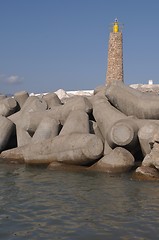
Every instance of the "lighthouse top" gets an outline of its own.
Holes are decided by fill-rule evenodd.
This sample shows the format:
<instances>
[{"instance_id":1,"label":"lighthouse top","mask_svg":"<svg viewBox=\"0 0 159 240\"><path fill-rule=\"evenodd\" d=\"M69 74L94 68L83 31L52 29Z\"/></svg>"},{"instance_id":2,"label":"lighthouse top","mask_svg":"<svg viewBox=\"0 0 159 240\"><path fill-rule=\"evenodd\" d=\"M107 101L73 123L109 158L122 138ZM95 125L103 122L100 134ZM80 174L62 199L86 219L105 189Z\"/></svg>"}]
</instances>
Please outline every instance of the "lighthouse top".
<instances>
[{"instance_id":1,"label":"lighthouse top","mask_svg":"<svg viewBox=\"0 0 159 240\"><path fill-rule=\"evenodd\" d=\"M119 23L117 18L116 17L113 23L112 22L111 32L115 33L120 32L122 32L123 24Z\"/></svg>"},{"instance_id":2,"label":"lighthouse top","mask_svg":"<svg viewBox=\"0 0 159 240\"><path fill-rule=\"evenodd\" d=\"M114 33L119 32L119 28L118 19L116 18L114 22L113 29L113 31Z\"/></svg>"}]
</instances>

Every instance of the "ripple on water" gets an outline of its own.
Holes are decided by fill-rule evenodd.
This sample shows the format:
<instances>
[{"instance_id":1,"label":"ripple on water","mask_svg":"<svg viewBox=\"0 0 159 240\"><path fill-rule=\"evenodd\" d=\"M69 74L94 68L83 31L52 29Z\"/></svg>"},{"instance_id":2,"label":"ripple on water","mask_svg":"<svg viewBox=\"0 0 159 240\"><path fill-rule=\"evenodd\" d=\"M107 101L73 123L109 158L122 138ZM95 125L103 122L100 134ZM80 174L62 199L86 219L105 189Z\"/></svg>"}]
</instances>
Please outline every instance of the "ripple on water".
<instances>
[{"instance_id":1,"label":"ripple on water","mask_svg":"<svg viewBox=\"0 0 159 240\"><path fill-rule=\"evenodd\" d=\"M100 240L104 239L156 239L151 236L158 236L159 216L158 206L159 200L158 182L139 182L131 179L130 175L119 175L115 176L102 173L89 172L57 171L50 171L45 169L31 168L27 168L22 165L9 165L1 164L0 171L0 239L7 240L16 239L30 239L34 240L47 239L67 239L71 240L80 239L96 239Z\"/></svg>"}]
</instances>

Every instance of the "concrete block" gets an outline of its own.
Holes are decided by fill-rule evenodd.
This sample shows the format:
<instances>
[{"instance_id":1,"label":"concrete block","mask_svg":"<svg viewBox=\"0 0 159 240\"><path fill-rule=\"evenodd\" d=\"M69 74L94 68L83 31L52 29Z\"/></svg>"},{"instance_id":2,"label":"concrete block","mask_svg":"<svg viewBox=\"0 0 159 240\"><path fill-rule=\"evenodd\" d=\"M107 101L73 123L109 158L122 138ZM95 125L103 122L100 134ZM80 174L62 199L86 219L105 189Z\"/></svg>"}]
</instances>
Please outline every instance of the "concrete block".
<instances>
[{"instance_id":1,"label":"concrete block","mask_svg":"<svg viewBox=\"0 0 159 240\"><path fill-rule=\"evenodd\" d=\"M22 149L24 158L26 163L29 164L49 164L52 162L56 161L62 163L74 165L88 165L95 161L101 157L103 153L103 144L101 140L96 136L92 134L81 134L75 133L77 134L72 134L68 135L58 136L51 140L46 140L36 144L30 144L26 146L26 147Z\"/></svg>"},{"instance_id":2,"label":"concrete block","mask_svg":"<svg viewBox=\"0 0 159 240\"><path fill-rule=\"evenodd\" d=\"M19 91L21 92L16 92L14 95L14 97L18 104L19 108L19 110L20 110L29 96L28 92L24 91Z\"/></svg>"},{"instance_id":3,"label":"concrete block","mask_svg":"<svg viewBox=\"0 0 159 240\"><path fill-rule=\"evenodd\" d=\"M0 152L5 149L8 143L10 137L15 127L15 126L10 120L3 116L0 116Z\"/></svg>"},{"instance_id":4,"label":"concrete block","mask_svg":"<svg viewBox=\"0 0 159 240\"><path fill-rule=\"evenodd\" d=\"M17 143L17 145L18 147L23 146L30 143L32 138L31 137L27 131L22 128L18 126L16 126Z\"/></svg>"},{"instance_id":5,"label":"concrete block","mask_svg":"<svg viewBox=\"0 0 159 240\"><path fill-rule=\"evenodd\" d=\"M109 145L113 148L117 147L117 146L126 148L127 149L132 152L136 150L139 143L138 140L138 126L135 121L134 122L132 118L128 118L122 119L113 124L109 129L107 137Z\"/></svg>"},{"instance_id":6,"label":"concrete block","mask_svg":"<svg viewBox=\"0 0 159 240\"><path fill-rule=\"evenodd\" d=\"M90 170L99 171L110 173L117 173L128 172L134 165L134 158L132 154L127 150L123 148L119 147L118 147L114 149L110 152L110 153L106 155L94 164L89 168Z\"/></svg>"},{"instance_id":7,"label":"concrete block","mask_svg":"<svg viewBox=\"0 0 159 240\"><path fill-rule=\"evenodd\" d=\"M75 133L89 133L89 118L87 113L83 110L74 110L72 111L71 111L67 118L61 131L60 132L59 136Z\"/></svg>"},{"instance_id":8,"label":"concrete block","mask_svg":"<svg viewBox=\"0 0 159 240\"><path fill-rule=\"evenodd\" d=\"M111 105L105 97L98 96L94 96L93 107L93 115L95 119L103 137L105 139L107 138L107 134L110 127L119 120L126 118L126 115L117 110L116 108Z\"/></svg>"},{"instance_id":9,"label":"concrete block","mask_svg":"<svg viewBox=\"0 0 159 240\"><path fill-rule=\"evenodd\" d=\"M16 111L17 105L17 103L15 99L11 97L9 97L2 99L0 102L0 115L7 117L8 116L12 114Z\"/></svg>"},{"instance_id":10,"label":"concrete block","mask_svg":"<svg viewBox=\"0 0 159 240\"><path fill-rule=\"evenodd\" d=\"M147 120L147 124L145 121L145 124L139 129L138 134L139 141L143 155L144 156L145 156L150 153L154 143L157 142L159 142L159 125L155 123L149 122Z\"/></svg>"},{"instance_id":11,"label":"concrete block","mask_svg":"<svg viewBox=\"0 0 159 240\"><path fill-rule=\"evenodd\" d=\"M48 116L44 116L38 126L33 136L31 141L34 143L43 141L44 140L48 139L52 139L58 135L60 130L60 122L56 120L51 118Z\"/></svg>"},{"instance_id":12,"label":"concrete block","mask_svg":"<svg viewBox=\"0 0 159 240\"><path fill-rule=\"evenodd\" d=\"M158 105L159 100L159 96L154 96L140 92L137 90L125 85L121 82L117 81L113 81L110 85L109 84L106 91L106 95L109 100L113 106L114 106L123 113L128 116L136 116L137 118L144 119L159 119L159 103Z\"/></svg>"},{"instance_id":13,"label":"concrete block","mask_svg":"<svg viewBox=\"0 0 159 240\"><path fill-rule=\"evenodd\" d=\"M48 106L48 109L51 109L55 107L56 106L62 105L61 101L57 95L56 93L52 92L50 93L49 93L45 95L42 97L46 102Z\"/></svg>"}]
</instances>

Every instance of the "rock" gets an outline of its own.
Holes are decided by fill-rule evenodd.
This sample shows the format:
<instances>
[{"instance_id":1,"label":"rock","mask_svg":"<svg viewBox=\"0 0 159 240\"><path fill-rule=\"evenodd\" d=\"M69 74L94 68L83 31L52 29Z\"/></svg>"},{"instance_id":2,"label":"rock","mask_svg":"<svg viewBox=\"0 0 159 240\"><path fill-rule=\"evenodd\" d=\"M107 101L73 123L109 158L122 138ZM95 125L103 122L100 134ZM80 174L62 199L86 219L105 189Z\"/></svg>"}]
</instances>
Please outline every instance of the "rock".
<instances>
[{"instance_id":1,"label":"rock","mask_svg":"<svg viewBox=\"0 0 159 240\"><path fill-rule=\"evenodd\" d=\"M159 171L156 169L152 167L146 166L140 166L140 168L139 166L133 174L133 178L140 180L159 180Z\"/></svg>"},{"instance_id":2,"label":"rock","mask_svg":"<svg viewBox=\"0 0 159 240\"><path fill-rule=\"evenodd\" d=\"M106 155L94 164L88 169L92 170L99 171L110 173L120 173L129 171L134 165L134 158L132 154L127 150L123 148L119 147L118 147L114 149L110 152L110 153Z\"/></svg>"},{"instance_id":3,"label":"rock","mask_svg":"<svg viewBox=\"0 0 159 240\"><path fill-rule=\"evenodd\" d=\"M55 92L55 93L61 101L63 99L65 98L69 98L69 96L66 91L62 90L64 89L60 89Z\"/></svg>"}]
</instances>

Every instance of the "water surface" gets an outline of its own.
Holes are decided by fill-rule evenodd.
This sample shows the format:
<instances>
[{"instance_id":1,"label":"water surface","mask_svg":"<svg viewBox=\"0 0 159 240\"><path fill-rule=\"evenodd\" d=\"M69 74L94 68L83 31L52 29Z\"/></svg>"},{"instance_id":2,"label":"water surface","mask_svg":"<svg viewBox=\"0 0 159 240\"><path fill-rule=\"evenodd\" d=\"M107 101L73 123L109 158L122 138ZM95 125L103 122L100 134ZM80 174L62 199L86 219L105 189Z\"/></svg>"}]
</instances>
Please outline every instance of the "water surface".
<instances>
[{"instance_id":1,"label":"water surface","mask_svg":"<svg viewBox=\"0 0 159 240\"><path fill-rule=\"evenodd\" d=\"M132 180L130 174L116 175L109 175L102 173L79 171L51 171L46 169L25 167L24 165L14 165L0 164L0 239L7 240L24 239L39 240L44 239L77 240L94 240L117 239L139 239L143 240L154 239L158 239L159 229L159 197L158 182L149 182Z\"/></svg>"}]
</instances>

